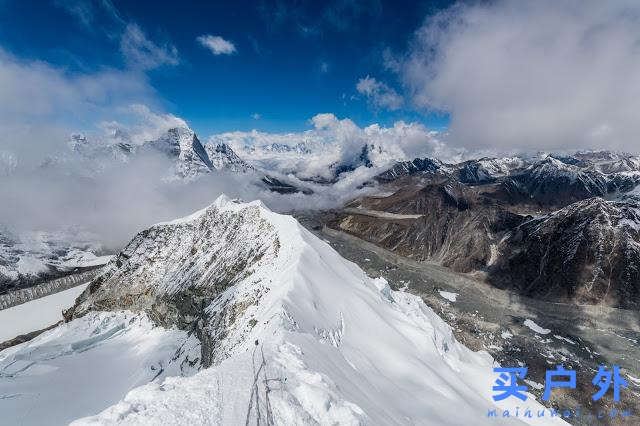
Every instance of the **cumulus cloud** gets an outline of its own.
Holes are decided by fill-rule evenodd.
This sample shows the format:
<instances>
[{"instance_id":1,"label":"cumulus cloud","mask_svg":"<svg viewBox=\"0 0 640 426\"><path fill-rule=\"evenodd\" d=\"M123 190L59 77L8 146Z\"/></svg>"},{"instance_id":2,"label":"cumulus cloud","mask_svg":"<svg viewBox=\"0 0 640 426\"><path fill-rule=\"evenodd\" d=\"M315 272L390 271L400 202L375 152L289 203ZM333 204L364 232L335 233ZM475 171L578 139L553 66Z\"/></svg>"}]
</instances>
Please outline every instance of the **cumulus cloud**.
<instances>
[{"instance_id":1,"label":"cumulus cloud","mask_svg":"<svg viewBox=\"0 0 640 426\"><path fill-rule=\"evenodd\" d=\"M128 64L134 68L144 70L153 69L165 65L176 65L179 63L178 52L175 46L169 44L159 45L150 40L138 25L134 23L129 23L125 28L120 41L120 49Z\"/></svg>"},{"instance_id":2,"label":"cumulus cloud","mask_svg":"<svg viewBox=\"0 0 640 426\"><path fill-rule=\"evenodd\" d=\"M276 210L335 206L358 191L358 186L372 170L360 168L334 187L315 185L313 195L272 193L257 184L262 175L251 176L213 173L193 182L166 180L173 167L172 161L164 156L147 153L126 159L108 148L116 143L139 144L158 137L172 127L189 125L183 119L162 111L152 89L143 75L135 70L107 70L86 74L70 74L45 62L21 60L0 50L0 178L0 225L18 231L58 231L72 228L92 233L110 250L120 249L137 231L154 223L182 216L211 203L221 192L246 199L261 199ZM309 132L310 137L325 141L338 158L357 151L355 141L364 137L362 131L349 120L341 120L329 113L314 118L315 125ZM87 148L74 151L69 137L78 130L86 136ZM276 141L283 140L280 134L266 135ZM300 138L299 134L291 134L291 138Z\"/></svg>"},{"instance_id":3,"label":"cumulus cloud","mask_svg":"<svg viewBox=\"0 0 640 426\"><path fill-rule=\"evenodd\" d=\"M207 35L201 35L195 39L204 47L208 49L215 55L228 55L232 54L236 52L236 48L234 44L230 41L226 40L219 36Z\"/></svg>"},{"instance_id":4,"label":"cumulus cloud","mask_svg":"<svg viewBox=\"0 0 640 426\"><path fill-rule=\"evenodd\" d=\"M369 76L359 79L355 87L359 93L367 97L367 98L374 106L391 110L397 110L403 105L403 98L393 89L384 83L377 80Z\"/></svg>"},{"instance_id":5,"label":"cumulus cloud","mask_svg":"<svg viewBox=\"0 0 640 426\"><path fill-rule=\"evenodd\" d=\"M451 115L450 131L453 140L464 145L478 147L555 149L560 148L608 148L638 151L636 139L640 129L636 114L640 106L640 4L632 1L601 2L572 0L523 2L500 0L486 3L458 4L427 19L417 33L408 53L398 68L418 107L446 111Z\"/></svg>"},{"instance_id":6,"label":"cumulus cloud","mask_svg":"<svg viewBox=\"0 0 640 426\"><path fill-rule=\"evenodd\" d=\"M109 155L108 145L121 142L140 144L158 137L172 127L189 125L182 118L162 111L153 91L142 74L135 71L104 70L94 74L71 74L44 62L20 60L5 52L0 52L0 174L0 224L21 231L56 231L70 227L91 232L109 249L118 249L132 237L135 232L153 223L185 215L210 203L222 192L246 199L261 199L278 211L298 208L331 207L364 190L358 186L378 169L361 167L343 175L337 184L326 186L304 182L294 176L293 181L315 190L313 195L272 193L255 184L262 175L244 176L215 173L193 182L166 181L174 163L167 158L147 153L124 161ZM340 119L331 114L319 114L311 120L311 129L305 132L282 134L254 132L219 135L211 139L243 143L254 137L257 146L264 142L285 143L290 146L308 140L311 148L320 148L315 154L282 156L282 162L271 164L258 153L245 156L275 173L288 172L289 160L300 163L302 176L319 176L327 172L326 168L356 157L367 140L377 137L387 141L384 128L360 128L349 119ZM388 131L397 135L399 141L430 145L432 141L427 130L407 125L405 131ZM70 135L79 129L92 147L76 152L71 150ZM416 132L416 139L408 138L409 128ZM100 157L92 158L93 147Z\"/></svg>"},{"instance_id":7,"label":"cumulus cloud","mask_svg":"<svg viewBox=\"0 0 640 426\"><path fill-rule=\"evenodd\" d=\"M181 127L188 127L188 124L182 119L172 114L155 112L146 105L142 104L133 104L116 109L117 113L123 118L120 121L116 120L102 121L96 126L104 132L102 135L94 134L93 137L99 140L113 140L131 143L135 145L140 145L147 141L154 140L158 138L172 128Z\"/></svg>"},{"instance_id":8,"label":"cumulus cloud","mask_svg":"<svg viewBox=\"0 0 640 426\"><path fill-rule=\"evenodd\" d=\"M436 157L446 161L459 160L464 151L451 149L441 140L443 135L437 132L431 131L421 124L398 121L391 127L386 127L375 124L362 128L348 118L340 119L331 113L320 113L311 118L310 123L313 127L307 131L284 133L271 133L254 130L247 132L236 131L212 135L208 141L212 143L227 143L240 155L262 168L279 172L284 176L294 175L303 179L316 178L331 179L337 168L343 165L361 165L360 157L364 148L368 150L367 155L373 166L370 170L357 172L362 178L369 173L375 174L395 161L411 160L417 157Z\"/></svg>"}]
</instances>

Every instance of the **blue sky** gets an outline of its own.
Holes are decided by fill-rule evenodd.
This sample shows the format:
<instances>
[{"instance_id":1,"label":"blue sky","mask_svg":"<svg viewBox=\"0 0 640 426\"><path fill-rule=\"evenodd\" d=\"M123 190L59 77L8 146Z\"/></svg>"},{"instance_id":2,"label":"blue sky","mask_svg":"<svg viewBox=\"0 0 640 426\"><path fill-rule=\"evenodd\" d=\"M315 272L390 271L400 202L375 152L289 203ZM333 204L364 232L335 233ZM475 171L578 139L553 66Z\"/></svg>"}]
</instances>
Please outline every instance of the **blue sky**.
<instances>
[{"instance_id":1,"label":"blue sky","mask_svg":"<svg viewBox=\"0 0 640 426\"><path fill-rule=\"evenodd\" d=\"M393 55L403 53L426 17L447 6L438 2L333 0L325 2L295 1L224 2L220 1L182 2L169 1L59 0L32 2L0 0L0 47L22 61L43 61L71 76L90 74L112 69L138 74L149 86L163 109L185 119L201 135L233 130L296 131L309 128L308 120L317 113L330 112L342 118L349 117L361 126L376 122L386 126L400 120L421 122L431 128L445 128L448 123L448 116L416 108L409 102L397 73L384 66L386 52ZM207 35L220 38L234 46L218 54L198 41L198 37ZM364 86L357 90L358 81L368 76L376 83L368 89L392 95L378 102ZM135 41L131 51L122 45L127 33Z\"/></svg>"}]
</instances>

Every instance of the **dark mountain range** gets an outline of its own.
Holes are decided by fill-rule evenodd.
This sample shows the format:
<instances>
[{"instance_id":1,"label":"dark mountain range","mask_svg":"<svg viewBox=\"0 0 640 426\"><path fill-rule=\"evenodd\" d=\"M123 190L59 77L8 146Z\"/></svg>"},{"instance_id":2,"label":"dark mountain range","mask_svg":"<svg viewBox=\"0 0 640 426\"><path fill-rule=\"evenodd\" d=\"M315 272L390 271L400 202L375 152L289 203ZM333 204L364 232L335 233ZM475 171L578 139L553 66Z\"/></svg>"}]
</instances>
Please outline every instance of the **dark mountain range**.
<instances>
[{"instance_id":1,"label":"dark mountain range","mask_svg":"<svg viewBox=\"0 0 640 426\"><path fill-rule=\"evenodd\" d=\"M422 159L399 163L375 179L381 183L380 194L354 200L330 225L400 254L418 260L436 262L460 272L479 272L493 285L514 290L522 294L543 299L636 308L640 302L640 213L636 196L620 196L640 183L640 164L635 156L606 152L532 158L479 159L458 164L442 164L436 160Z\"/></svg>"},{"instance_id":2,"label":"dark mountain range","mask_svg":"<svg viewBox=\"0 0 640 426\"><path fill-rule=\"evenodd\" d=\"M524 295L561 301L573 300L579 303L594 304L602 303L606 305L636 309L640 308L640 198L628 197L621 201L607 201L596 196L570 205L554 213L526 221L513 229L497 248L499 255L496 264L489 268L489 281L499 287L513 288Z\"/></svg>"}]
</instances>

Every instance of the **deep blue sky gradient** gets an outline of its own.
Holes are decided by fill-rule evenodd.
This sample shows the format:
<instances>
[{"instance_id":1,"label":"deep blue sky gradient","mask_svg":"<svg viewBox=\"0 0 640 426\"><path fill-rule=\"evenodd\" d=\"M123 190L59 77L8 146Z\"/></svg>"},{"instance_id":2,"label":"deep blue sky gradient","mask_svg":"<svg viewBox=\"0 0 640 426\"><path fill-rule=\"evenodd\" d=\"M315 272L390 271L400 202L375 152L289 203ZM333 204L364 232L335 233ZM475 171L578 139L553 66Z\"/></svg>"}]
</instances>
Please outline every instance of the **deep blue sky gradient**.
<instances>
[{"instance_id":1,"label":"deep blue sky gradient","mask_svg":"<svg viewBox=\"0 0 640 426\"><path fill-rule=\"evenodd\" d=\"M125 69L127 65L119 48L119 35L126 23L136 23L154 43L174 45L178 50L179 64L163 66L144 72L168 111L185 119L202 135L233 130L296 131L309 128L308 120L317 113L331 112L342 118L350 118L362 126L376 122L387 126L398 120L417 121L437 130L448 125L447 115L416 111L409 105L395 111L373 108L355 89L358 79L369 75L404 93L396 75L383 67L383 51L404 52L416 30L427 16L446 6L446 2L374 1L333 0L324 2L312 1L260 1L256 2L190 1L113 1L117 17L101 4L101 0L81 2L91 10L88 24L50 0L36 2L0 0L0 46L20 59L45 61L70 73L91 73L107 68ZM231 55L214 55L195 41L202 34L218 35L234 43L238 52ZM263 117L257 121L251 117L255 112Z\"/></svg>"}]
</instances>

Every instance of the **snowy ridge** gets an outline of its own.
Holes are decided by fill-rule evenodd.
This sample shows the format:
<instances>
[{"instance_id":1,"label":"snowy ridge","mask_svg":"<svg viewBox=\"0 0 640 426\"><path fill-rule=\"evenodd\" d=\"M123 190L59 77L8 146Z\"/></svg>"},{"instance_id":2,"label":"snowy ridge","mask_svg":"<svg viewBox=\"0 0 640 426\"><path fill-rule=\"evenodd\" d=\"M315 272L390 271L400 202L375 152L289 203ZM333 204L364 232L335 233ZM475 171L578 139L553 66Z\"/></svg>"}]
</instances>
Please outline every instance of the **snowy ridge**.
<instances>
[{"instance_id":1,"label":"snowy ridge","mask_svg":"<svg viewBox=\"0 0 640 426\"><path fill-rule=\"evenodd\" d=\"M372 279L288 216L272 213L259 202L243 203L222 197L206 209L185 219L154 226L138 235L126 249L111 262L106 273L82 295L72 313L77 319L90 311L127 308L148 313L162 323L172 316L172 304L188 291L202 297L204 314L200 319L204 366L212 365L191 377L154 382L131 391L123 400L94 417L81 420L75 424L253 424L257 422L281 424L349 424L482 423L493 404L491 397L493 359L485 353L473 353L455 340L450 328L416 296L392 291L383 279ZM542 406L529 399L532 411Z\"/></svg>"},{"instance_id":2,"label":"snowy ridge","mask_svg":"<svg viewBox=\"0 0 640 426\"><path fill-rule=\"evenodd\" d=\"M473 160L463 163L458 171L458 177L461 182L474 184L495 182L496 178L507 176L513 171L523 167L525 164L524 160L518 157L505 157L503 158L482 158L478 160Z\"/></svg>"}]
</instances>

